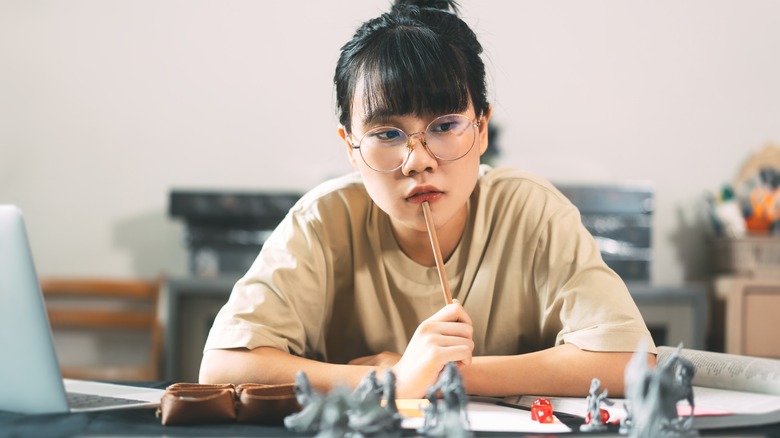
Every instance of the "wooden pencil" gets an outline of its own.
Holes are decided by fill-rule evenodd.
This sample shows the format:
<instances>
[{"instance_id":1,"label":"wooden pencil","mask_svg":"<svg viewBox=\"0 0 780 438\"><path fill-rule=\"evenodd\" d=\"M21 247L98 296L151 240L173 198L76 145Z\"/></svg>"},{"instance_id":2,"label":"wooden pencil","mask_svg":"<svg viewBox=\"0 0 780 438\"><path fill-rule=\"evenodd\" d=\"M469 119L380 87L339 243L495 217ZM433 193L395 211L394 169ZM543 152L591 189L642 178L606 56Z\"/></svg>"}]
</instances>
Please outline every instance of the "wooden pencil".
<instances>
[{"instance_id":1,"label":"wooden pencil","mask_svg":"<svg viewBox=\"0 0 780 438\"><path fill-rule=\"evenodd\" d=\"M448 282L443 259L440 248L429 203L427 201L422 203L422 207L430 240L442 289L446 304L452 304L452 297Z\"/></svg>"}]
</instances>

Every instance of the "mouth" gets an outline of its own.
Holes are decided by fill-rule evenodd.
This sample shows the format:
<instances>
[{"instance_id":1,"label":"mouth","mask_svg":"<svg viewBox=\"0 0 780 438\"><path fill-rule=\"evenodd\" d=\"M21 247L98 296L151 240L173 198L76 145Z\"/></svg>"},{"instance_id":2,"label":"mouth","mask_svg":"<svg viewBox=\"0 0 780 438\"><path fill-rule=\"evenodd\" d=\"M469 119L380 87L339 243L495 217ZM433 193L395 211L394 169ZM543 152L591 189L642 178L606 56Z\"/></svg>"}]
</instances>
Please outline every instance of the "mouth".
<instances>
[{"instance_id":1,"label":"mouth","mask_svg":"<svg viewBox=\"0 0 780 438\"><path fill-rule=\"evenodd\" d=\"M432 202L440 198L445 194L441 191L433 187L420 187L414 189L405 199L409 202L420 204L427 201Z\"/></svg>"}]
</instances>

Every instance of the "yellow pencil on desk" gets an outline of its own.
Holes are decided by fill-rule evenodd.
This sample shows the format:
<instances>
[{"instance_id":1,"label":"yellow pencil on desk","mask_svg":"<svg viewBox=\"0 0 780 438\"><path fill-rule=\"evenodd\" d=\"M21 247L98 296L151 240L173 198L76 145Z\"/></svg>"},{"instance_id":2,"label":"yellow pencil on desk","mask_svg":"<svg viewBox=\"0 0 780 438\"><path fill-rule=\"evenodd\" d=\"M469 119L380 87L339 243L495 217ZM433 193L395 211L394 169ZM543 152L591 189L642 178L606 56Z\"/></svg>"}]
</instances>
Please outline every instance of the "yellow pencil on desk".
<instances>
[{"instance_id":1,"label":"yellow pencil on desk","mask_svg":"<svg viewBox=\"0 0 780 438\"><path fill-rule=\"evenodd\" d=\"M430 405L430 400L424 399L396 399L396 405L400 414L407 418L419 418L424 416L424 409ZM382 406L386 406L386 400L382 400Z\"/></svg>"}]
</instances>

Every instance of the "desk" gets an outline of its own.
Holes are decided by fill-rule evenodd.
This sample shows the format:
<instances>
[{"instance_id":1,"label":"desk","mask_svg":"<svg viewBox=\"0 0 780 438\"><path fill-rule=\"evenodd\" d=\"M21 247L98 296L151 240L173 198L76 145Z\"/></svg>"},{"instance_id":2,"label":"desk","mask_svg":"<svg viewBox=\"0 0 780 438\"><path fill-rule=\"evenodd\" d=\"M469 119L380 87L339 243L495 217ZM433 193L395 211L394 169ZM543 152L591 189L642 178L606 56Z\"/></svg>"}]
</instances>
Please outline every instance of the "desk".
<instances>
[{"instance_id":1,"label":"desk","mask_svg":"<svg viewBox=\"0 0 780 438\"><path fill-rule=\"evenodd\" d=\"M257 437L306 436L288 431L284 427L232 424L224 424L189 426L162 426L156 417L154 409L128 409L110 411L74 414L24 415L0 411L0 438L9 437L28 437L117 436L211 436ZM702 431L700 436L766 436L773 437L780 436L780 423L761 427ZM605 434L588 434L576 432L558 435L564 437L575 435L595 438L607 436L621 437L615 430ZM518 436L518 434L497 433L479 433L475 436ZM404 436L418 436L414 431L405 431ZM538 433L519 436L538 437Z\"/></svg>"},{"instance_id":2,"label":"desk","mask_svg":"<svg viewBox=\"0 0 780 438\"><path fill-rule=\"evenodd\" d=\"M224 436L248 437L269 436L300 436L281 427L274 427L255 425L221 424L192 426L162 426L155 416L155 409L144 408L73 414L24 415L0 412L0 437L62 437L85 436L160 436L207 436L211 437Z\"/></svg>"}]
</instances>

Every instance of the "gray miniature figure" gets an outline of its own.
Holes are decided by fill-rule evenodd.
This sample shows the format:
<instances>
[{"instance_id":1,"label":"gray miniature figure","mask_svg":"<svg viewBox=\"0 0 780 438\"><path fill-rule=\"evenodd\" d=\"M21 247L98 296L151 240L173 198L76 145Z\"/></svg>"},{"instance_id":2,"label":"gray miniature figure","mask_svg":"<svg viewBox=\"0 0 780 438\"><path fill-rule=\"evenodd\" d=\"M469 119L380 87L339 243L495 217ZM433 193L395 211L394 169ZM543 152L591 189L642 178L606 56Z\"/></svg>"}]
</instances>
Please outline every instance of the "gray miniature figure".
<instances>
[{"instance_id":1,"label":"gray miniature figure","mask_svg":"<svg viewBox=\"0 0 780 438\"><path fill-rule=\"evenodd\" d=\"M682 399L686 400L690 407L690 415L684 419L680 419L681 423L680 425L683 430L691 430L694 416L695 403L692 382L693 377L696 371L695 366L692 362L684 358L680 357L680 361L675 376L678 387L681 388Z\"/></svg>"},{"instance_id":2,"label":"gray miniature figure","mask_svg":"<svg viewBox=\"0 0 780 438\"><path fill-rule=\"evenodd\" d=\"M402 418L398 411L395 399L395 375L389 369L385 374L384 384L380 386L373 372L364 378L353 393L351 403L351 408L348 414L348 426L352 432L351 437L381 437L385 438L400 437L402 432L401 422ZM373 387L374 382L379 389L378 398L376 389L370 391L365 391L365 387ZM385 400L384 408L381 403L383 396ZM361 391L356 390L362 387Z\"/></svg>"},{"instance_id":3,"label":"gray miniature figure","mask_svg":"<svg viewBox=\"0 0 780 438\"><path fill-rule=\"evenodd\" d=\"M304 433L318 432L317 437L326 438L347 436L351 438L370 437L392 438L401 436L402 430L401 423L402 417L398 411L395 399L395 375L389 370L385 374L386 378L383 384L378 381L374 371L367 374L354 391L349 391L346 387L338 386L324 396L313 390L307 376L302 371L296 374L295 394L303 410L285 417L284 423L287 428L295 432ZM383 396L387 405L382 406Z\"/></svg>"},{"instance_id":4,"label":"gray miniature figure","mask_svg":"<svg viewBox=\"0 0 780 438\"><path fill-rule=\"evenodd\" d=\"M296 372L296 382L294 387L294 391L297 399L299 403L303 407L307 406L316 395L307 376L303 371Z\"/></svg>"},{"instance_id":5,"label":"gray miniature figure","mask_svg":"<svg viewBox=\"0 0 780 438\"><path fill-rule=\"evenodd\" d=\"M586 432L603 431L607 429L601 417L601 406L602 402L609 403L607 399L608 391L606 389L599 394L601 383L598 378L593 378L590 386L589 393L586 399L588 407L588 414L590 418L589 422L580 426L580 431Z\"/></svg>"},{"instance_id":6,"label":"gray miniature figure","mask_svg":"<svg viewBox=\"0 0 780 438\"><path fill-rule=\"evenodd\" d=\"M396 401L396 379L395 375L391 369L387 369L384 374L383 385L383 395L385 402L385 408L398 419L399 428L402 417L398 409Z\"/></svg>"},{"instance_id":7,"label":"gray miniature figure","mask_svg":"<svg viewBox=\"0 0 780 438\"><path fill-rule=\"evenodd\" d=\"M376 376L376 370L371 370L361 381L354 390L352 396L353 400L358 403L374 403L378 405L380 404L383 393L383 388Z\"/></svg>"},{"instance_id":8,"label":"gray miniature figure","mask_svg":"<svg viewBox=\"0 0 780 438\"><path fill-rule=\"evenodd\" d=\"M692 362L681 356L682 343L680 344L674 354L666 361L658 366L657 371L659 375L660 395L659 405L664 418L664 428L668 430L672 436L688 436L691 429L695 405L693 396L692 379L695 373L695 367ZM681 401L686 401L691 409L691 414L683 418L678 415L677 404Z\"/></svg>"},{"instance_id":9,"label":"gray miniature figure","mask_svg":"<svg viewBox=\"0 0 780 438\"><path fill-rule=\"evenodd\" d=\"M298 402L302 407L301 411L291 414L284 418L284 423L287 428L296 432L306 432L310 433L319 431L323 409L324 399L322 395L313 390L309 381L305 373L300 370L296 375L296 381L294 389Z\"/></svg>"},{"instance_id":10,"label":"gray miniature figure","mask_svg":"<svg viewBox=\"0 0 780 438\"><path fill-rule=\"evenodd\" d=\"M662 437L666 438L699 436L697 432L691 429L693 416L680 417L677 408L678 402L685 400L693 412L694 404L692 385L692 378L695 373L695 365L680 355L681 344L676 353L654 369L648 369L646 362L647 349L637 351L626 369L626 395L629 407L627 419L621 423L621 432L637 438L647 438Z\"/></svg>"},{"instance_id":11,"label":"gray miniature figure","mask_svg":"<svg viewBox=\"0 0 780 438\"><path fill-rule=\"evenodd\" d=\"M429 404L423 408L423 426L416 431L423 435L428 435L429 431L431 431L436 423L439 415L438 412L438 401L436 395L436 390L433 385L427 392L425 397Z\"/></svg>"},{"instance_id":12,"label":"gray miniature figure","mask_svg":"<svg viewBox=\"0 0 780 438\"><path fill-rule=\"evenodd\" d=\"M318 438L340 438L352 436L352 430L349 426L349 415L351 394L345 387L339 386L329 392L325 398L322 408L322 413L320 418L319 433L315 436Z\"/></svg>"},{"instance_id":13,"label":"gray miniature figure","mask_svg":"<svg viewBox=\"0 0 780 438\"><path fill-rule=\"evenodd\" d=\"M473 433L468 429L470 428L466 410L468 399L465 393L462 378L454 362L450 362L445 367L436 383L429 388L426 397L430 403L424 410L424 423L422 427L417 432L430 437L472 437ZM436 397L437 392L441 392L443 399L443 406L440 406Z\"/></svg>"},{"instance_id":14,"label":"gray miniature figure","mask_svg":"<svg viewBox=\"0 0 780 438\"><path fill-rule=\"evenodd\" d=\"M625 399L623 406L626 413L624 417L620 419L620 426L619 433L623 435L628 435L632 431L634 420L634 411L646 393L649 379L647 362L648 346L644 341L632 356L625 370L624 377Z\"/></svg>"}]
</instances>

